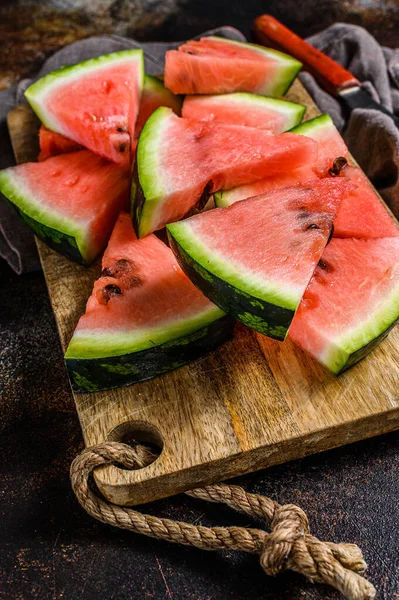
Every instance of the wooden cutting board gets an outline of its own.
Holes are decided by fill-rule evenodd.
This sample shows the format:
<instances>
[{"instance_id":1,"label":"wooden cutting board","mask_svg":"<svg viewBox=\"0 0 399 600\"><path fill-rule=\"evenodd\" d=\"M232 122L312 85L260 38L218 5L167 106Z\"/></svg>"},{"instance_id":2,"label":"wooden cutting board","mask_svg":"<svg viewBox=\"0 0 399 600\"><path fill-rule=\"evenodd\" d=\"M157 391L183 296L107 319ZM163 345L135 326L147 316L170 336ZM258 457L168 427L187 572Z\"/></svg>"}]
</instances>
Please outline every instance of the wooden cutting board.
<instances>
[{"instance_id":1,"label":"wooden cutting board","mask_svg":"<svg viewBox=\"0 0 399 600\"><path fill-rule=\"evenodd\" d=\"M161 450L159 457L145 468L131 472L111 466L95 472L97 483L105 497L114 503L130 505L147 502L183 491L390 431L399 427L399 327L395 327L386 340L363 361L337 379L289 341L282 343L269 339L238 324L234 339L198 361L149 381L124 388L98 393L74 395L85 443L89 446L110 439L128 442L133 439L151 442ZM100 270L99 262L89 269L76 265L37 241L39 251L63 350L65 350ZM38 151L38 121L28 106L19 106L9 114L9 129L18 163L36 159ZM320 113L298 80L287 95L288 99L308 105L306 119Z\"/></svg>"}]
</instances>

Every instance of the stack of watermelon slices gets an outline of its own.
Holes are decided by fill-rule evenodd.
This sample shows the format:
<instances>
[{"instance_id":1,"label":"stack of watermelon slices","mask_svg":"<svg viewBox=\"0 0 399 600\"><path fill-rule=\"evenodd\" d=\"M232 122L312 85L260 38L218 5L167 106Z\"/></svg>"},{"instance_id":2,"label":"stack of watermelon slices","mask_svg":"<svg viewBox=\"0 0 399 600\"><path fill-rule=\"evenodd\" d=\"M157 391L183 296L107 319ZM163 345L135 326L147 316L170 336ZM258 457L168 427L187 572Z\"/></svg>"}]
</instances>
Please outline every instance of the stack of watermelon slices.
<instances>
[{"instance_id":1,"label":"stack of watermelon slices","mask_svg":"<svg viewBox=\"0 0 399 600\"><path fill-rule=\"evenodd\" d=\"M69 346L65 361L75 391L93 391L129 384L164 373L202 355L232 336L233 317L259 332L283 341L287 335L336 374L360 360L389 330L399 317L399 230L359 168L351 164L345 144L327 114L302 124L305 107L279 98L288 89L301 66L295 59L270 49L215 37L190 42L166 54L165 83L144 73L141 50L124 51L92 59L45 76L26 91L27 99L41 120L39 161L1 171L0 188L30 227L48 244L75 261L88 265L109 243L102 260L103 269ZM166 226L171 250L152 233ZM203 206L213 197L216 208L202 213ZM130 194L131 217L127 214Z\"/></svg>"}]
</instances>

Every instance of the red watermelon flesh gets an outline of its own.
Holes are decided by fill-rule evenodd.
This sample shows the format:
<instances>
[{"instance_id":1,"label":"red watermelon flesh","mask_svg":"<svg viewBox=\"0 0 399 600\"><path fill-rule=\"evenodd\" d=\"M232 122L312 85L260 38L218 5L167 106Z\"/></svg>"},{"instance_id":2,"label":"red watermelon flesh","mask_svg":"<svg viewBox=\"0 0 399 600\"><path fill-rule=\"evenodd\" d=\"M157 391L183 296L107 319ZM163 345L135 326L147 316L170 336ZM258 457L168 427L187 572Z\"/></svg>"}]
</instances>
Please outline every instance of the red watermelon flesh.
<instances>
[{"instance_id":1,"label":"red watermelon flesh","mask_svg":"<svg viewBox=\"0 0 399 600\"><path fill-rule=\"evenodd\" d=\"M381 238L379 239L333 239L323 252L322 258L304 295L290 328L288 337L333 372L337 374L363 358L384 336L399 318L399 238Z\"/></svg>"},{"instance_id":2,"label":"red watermelon flesh","mask_svg":"<svg viewBox=\"0 0 399 600\"><path fill-rule=\"evenodd\" d=\"M127 208L129 197L130 172L120 166L86 150L51 157L45 161L36 163L26 163L0 171L0 190L14 205L22 217L37 235L56 249L77 261L89 264L106 245L116 218L120 211Z\"/></svg>"},{"instance_id":3,"label":"red watermelon flesh","mask_svg":"<svg viewBox=\"0 0 399 600\"><path fill-rule=\"evenodd\" d=\"M262 179L266 173L273 174L290 171L315 160L315 143L307 138L288 133L275 136L264 130L232 125L203 123L179 118L168 109L160 108L150 117L140 136L136 157L136 186L132 192L136 202L133 211L139 238L185 216L198 202L204 191L209 194L221 189L227 189Z\"/></svg>"},{"instance_id":4,"label":"red watermelon flesh","mask_svg":"<svg viewBox=\"0 0 399 600\"><path fill-rule=\"evenodd\" d=\"M66 67L47 75L29 87L25 94L29 102L45 126L55 132L61 134L92 151L121 165L129 165L131 161L130 154L130 145L134 135L134 127L138 112L143 78L142 50L119 52L89 60L74 66Z\"/></svg>"},{"instance_id":5,"label":"red watermelon flesh","mask_svg":"<svg viewBox=\"0 0 399 600\"><path fill-rule=\"evenodd\" d=\"M295 169L289 173L278 174L273 177L272 176L254 183L214 193L215 205L220 208L224 208L229 206L240 200L270 192L299 184L303 185L314 179L316 175L311 164Z\"/></svg>"},{"instance_id":6,"label":"red watermelon flesh","mask_svg":"<svg viewBox=\"0 0 399 600\"><path fill-rule=\"evenodd\" d=\"M261 129L268 129L274 133L279 134L296 126L302 119L305 109L302 105L284 100L247 93L233 93L229 94L194 96L186 96L183 103L182 112L183 117L201 121L216 122L255 127Z\"/></svg>"},{"instance_id":7,"label":"red watermelon flesh","mask_svg":"<svg viewBox=\"0 0 399 600\"><path fill-rule=\"evenodd\" d=\"M293 129L292 133L303 135L310 137L316 141L318 145L318 150L317 159L314 165L315 172L318 176L323 177L327 176L333 165L334 158L343 157L349 161L349 151L343 139L334 125L329 115L325 114L320 116L305 122Z\"/></svg>"},{"instance_id":8,"label":"red watermelon flesh","mask_svg":"<svg viewBox=\"0 0 399 600\"><path fill-rule=\"evenodd\" d=\"M241 91L276 96L280 96L284 94L301 68L301 63L286 54L267 48L253 44L243 43L214 36L210 36L196 41L192 40L181 46L176 50L171 50L166 53L165 69L165 85L176 94L217 94Z\"/></svg>"},{"instance_id":9,"label":"red watermelon flesh","mask_svg":"<svg viewBox=\"0 0 399 600\"><path fill-rule=\"evenodd\" d=\"M217 312L221 317L221 312L193 285L178 265L172 251L154 235L150 235L141 240L137 240L133 228L130 215L121 212L102 260L102 277L95 282L92 294L88 300L85 315L81 317L75 332L84 335L99 330L104 337L115 332L125 332L131 330L154 329L158 327L166 328L168 323L178 320L185 321L206 310ZM122 293L110 298L104 290L106 285L118 285Z\"/></svg>"},{"instance_id":10,"label":"red watermelon flesh","mask_svg":"<svg viewBox=\"0 0 399 600\"><path fill-rule=\"evenodd\" d=\"M141 96L139 113L137 119L135 129L135 138L138 138L144 125L153 112L158 108L162 106L171 108L177 115L180 115L181 109L181 99L166 88L158 78L152 76L146 75L144 79L144 84L143 91Z\"/></svg>"},{"instance_id":11,"label":"red watermelon flesh","mask_svg":"<svg viewBox=\"0 0 399 600\"><path fill-rule=\"evenodd\" d=\"M384 207L369 181L362 171L357 167L348 166L341 171L341 176L347 177L356 187L342 200L336 221L334 223L334 236L343 238L348 237L364 238L379 237L393 237L399 234L397 225ZM318 142L318 156L316 170L320 175L328 175L328 171L333 165L334 159L341 156L349 160L349 154L341 136L328 115L323 115L297 126L293 131L310 137Z\"/></svg>"},{"instance_id":12,"label":"red watermelon flesh","mask_svg":"<svg viewBox=\"0 0 399 600\"><path fill-rule=\"evenodd\" d=\"M345 238L351 237L358 238L368 238L391 237L399 236L399 229L397 224L384 207L372 187L368 179L362 171L357 167L353 167L347 166L342 175L350 180L356 187L343 199L336 219L334 223L334 237Z\"/></svg>"},{"instance_id":13,"label":"red watermelon flesh","mask_svg":"<svg viewBox=\"0 0 399 600\"><path fill-rule=\"evenodd\" d=\"M39 136L40 152L38 156L38 161L43 161L52 156L76 151L82 148L79 144L58 133L52 131L41 125L39 132Z\"/></svg>"}]
</instances>

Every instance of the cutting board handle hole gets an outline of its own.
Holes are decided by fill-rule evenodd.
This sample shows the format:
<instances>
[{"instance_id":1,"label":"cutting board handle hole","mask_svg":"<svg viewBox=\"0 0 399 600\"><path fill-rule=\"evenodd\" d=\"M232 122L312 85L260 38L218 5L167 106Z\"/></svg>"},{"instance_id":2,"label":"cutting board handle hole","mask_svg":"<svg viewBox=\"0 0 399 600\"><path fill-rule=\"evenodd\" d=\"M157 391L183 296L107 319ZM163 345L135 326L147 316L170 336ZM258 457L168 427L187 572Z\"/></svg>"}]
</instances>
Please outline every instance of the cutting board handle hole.
<instances>
[{"instance_id":1,"label":"cutting board handle hole","mask_svg":"<svg viewBox=\"0 0 399 600\"><path fill-rule=\"evenodd\" d=\"M156 427L150 423L143 421L128 421L119 425L109 433L108 440L120 442L134 447L138 444L146 446L150 451L153 456L153 458L146 467L154 463L158 459L162 452L164 446L164 442L160 433Z\"/></svg>"}]
</instances>

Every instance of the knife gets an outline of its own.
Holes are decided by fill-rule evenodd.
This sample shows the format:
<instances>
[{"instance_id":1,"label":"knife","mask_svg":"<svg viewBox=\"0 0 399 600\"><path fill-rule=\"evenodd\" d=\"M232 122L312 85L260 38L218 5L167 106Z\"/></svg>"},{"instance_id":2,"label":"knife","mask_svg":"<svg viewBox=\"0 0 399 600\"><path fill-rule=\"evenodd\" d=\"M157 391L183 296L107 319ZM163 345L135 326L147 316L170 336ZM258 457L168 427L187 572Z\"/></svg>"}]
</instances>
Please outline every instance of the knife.
<instances>
[{"instance_id":1,"label":"knife","mask_svg":"<svg viewBox=\"0 0 399 600\"><path fill-rule=\"evenodd\" d=\"M374 101L370 95L360 87L360 81L347 70L322 52L309 44L273 17L266 14L255 19L253 26L253 32L258 42L266 46L271 46L288 53L302 62L305 69L313 75L324 89L342 100L350 110L357 108L364 108L377 110L389 116L399 129L399 118L380 104Z\"/></svg>"}]
</instances>

